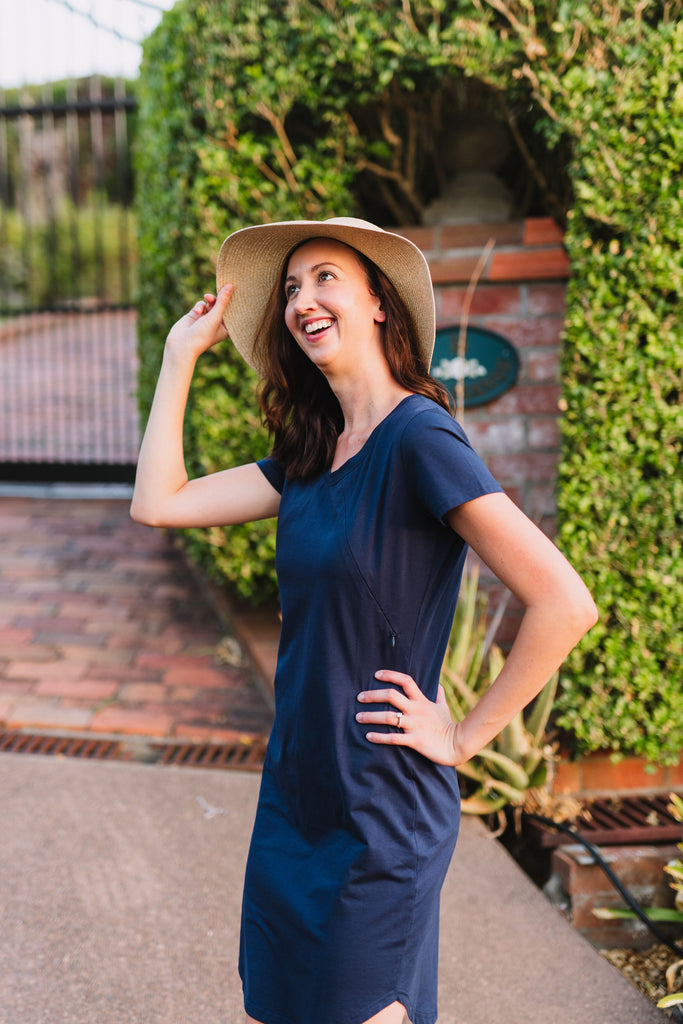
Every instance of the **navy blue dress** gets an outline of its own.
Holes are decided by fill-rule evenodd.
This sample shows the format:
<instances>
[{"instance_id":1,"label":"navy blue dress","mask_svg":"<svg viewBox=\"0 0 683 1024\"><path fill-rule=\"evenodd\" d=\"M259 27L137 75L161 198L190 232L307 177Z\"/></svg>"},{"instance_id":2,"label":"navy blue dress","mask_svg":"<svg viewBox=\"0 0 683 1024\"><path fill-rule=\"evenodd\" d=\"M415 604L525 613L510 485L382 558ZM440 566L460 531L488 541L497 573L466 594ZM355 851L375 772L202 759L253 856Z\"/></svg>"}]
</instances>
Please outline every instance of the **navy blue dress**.
<instances>
[{"instance_id":1,"label":"navy blue dress","mask_svg":"<svg viewBox=\"0 0 683 1024\"><path fill-rule=\"evenodd\" d=\"M282 466L268 458L258 465L282 495L278 521L276 562L282 607L282 628L275 684L275 719L268 747L245 881L240 957L246 1012L264 1024L360 1024L397 999L404 1004L413 1024L434 1024L436 1017L439 896L456 840L459 822L459 796L455 768L439 766L409 748L371 744L365 737L370 727L356 722L358 692L378 687L374 672L384 667L411 674L431 701L435 699L466 552L464 541L443 522L449 509L500 488L471 447L459 426L447 412L424 396L410 395L377 426L361 450L338 469L306 481L285 481Z\"/></svg>"}]
</instances>

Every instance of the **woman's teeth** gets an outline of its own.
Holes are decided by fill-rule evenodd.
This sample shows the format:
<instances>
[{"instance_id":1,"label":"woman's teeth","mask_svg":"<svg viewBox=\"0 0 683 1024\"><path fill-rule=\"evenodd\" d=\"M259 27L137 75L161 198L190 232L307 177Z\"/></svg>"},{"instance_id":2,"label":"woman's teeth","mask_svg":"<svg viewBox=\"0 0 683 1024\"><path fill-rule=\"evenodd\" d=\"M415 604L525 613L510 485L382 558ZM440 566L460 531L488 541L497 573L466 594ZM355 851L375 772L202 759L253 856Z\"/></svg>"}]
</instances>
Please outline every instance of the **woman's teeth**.
<instances>
[{"instance_id":1,"label":"woman's teeth","mask_svg":"<svg viewBox=\"0 0 683 1024\"><path fill-rule=\"evenodd\" d=\"M308 336L319 332L332 326L333 320L329 319L325 319L306 324L304 327L304 331Z\"/></svg>"}]
</instances>

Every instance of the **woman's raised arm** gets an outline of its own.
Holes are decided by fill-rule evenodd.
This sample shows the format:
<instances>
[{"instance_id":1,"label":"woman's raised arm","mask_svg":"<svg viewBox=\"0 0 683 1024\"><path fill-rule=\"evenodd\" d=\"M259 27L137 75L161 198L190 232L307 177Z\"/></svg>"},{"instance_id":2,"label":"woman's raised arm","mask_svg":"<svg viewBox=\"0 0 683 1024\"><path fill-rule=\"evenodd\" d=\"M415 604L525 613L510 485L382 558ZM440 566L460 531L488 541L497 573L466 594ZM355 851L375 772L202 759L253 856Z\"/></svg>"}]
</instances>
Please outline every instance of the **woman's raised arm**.
<instances>
[{"instance_id":1,"label":"woman's raised arm","mask_svg":"<svg viewBox=\"0 0 683 1024\"><path fill-rule=\"evenodd\" d=\"M227 525L277 516L280 497L255 463L241 466L189 481L185 467L183 445L183 422L190 385L196 362L200 354L227 337L222 318L232 293L232 285L224 285L217 297L208 294L174 325L167 337L161 369L149 418L140 450L131 509L132 518L147 525L182 528Z\"/></svg>"}]
</instances>

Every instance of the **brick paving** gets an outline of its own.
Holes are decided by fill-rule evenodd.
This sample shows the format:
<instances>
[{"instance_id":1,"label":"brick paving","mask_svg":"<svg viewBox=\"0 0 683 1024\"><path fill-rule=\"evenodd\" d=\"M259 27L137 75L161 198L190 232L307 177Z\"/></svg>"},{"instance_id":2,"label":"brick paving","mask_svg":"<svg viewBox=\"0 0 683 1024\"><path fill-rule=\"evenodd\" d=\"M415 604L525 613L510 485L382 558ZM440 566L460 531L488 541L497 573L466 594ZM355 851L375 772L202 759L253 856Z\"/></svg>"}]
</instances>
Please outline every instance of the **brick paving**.
<instances>
[{"instance_id":1,"label":"brick paving","mask_svg":"<svg viewBox=\"0 0 683 1024\"><path fill-rule=\"evenodd\" d=\"M0 496L0 725L6 729L32 729L182 738L189 741L232 741L242 734L267 734L273 719L269 704L250 664L221 617L200 589L167 535L130 521L128 500L30 498Z\"/></svg>"}]
</instances>

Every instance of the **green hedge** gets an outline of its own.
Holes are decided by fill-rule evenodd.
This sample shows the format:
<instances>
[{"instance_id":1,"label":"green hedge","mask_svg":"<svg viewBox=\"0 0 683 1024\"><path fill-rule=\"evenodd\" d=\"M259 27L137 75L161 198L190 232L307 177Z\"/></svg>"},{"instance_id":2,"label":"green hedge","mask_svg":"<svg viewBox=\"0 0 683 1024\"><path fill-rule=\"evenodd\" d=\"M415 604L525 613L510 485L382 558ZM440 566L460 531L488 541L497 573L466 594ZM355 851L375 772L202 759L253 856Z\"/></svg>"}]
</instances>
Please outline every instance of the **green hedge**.
<instances>
[{"instance_id":1,"label":"green hedge","mask_svg":"<svg viewBox=\"0 0 683 1024\"><path fill-rule=\"evenodd\" d=\"M437 193L438 132L445 115L434 99L452 72L449 51L467 54L472 28L468 17L455 26L446 4L413 2L408 16L400 2L369 4L358 0L336 3L277 0L180 0L145 43L138 95L140 100L136 187L140 258L140 395L143 418L148 412L168 326L213 282L216 254L223 236L251 222L302 217L318 219L352 211L384 224L418 221L422 205ZM228 345L201 358L186 418L188 470L193 474L260 457L267 449L267 440L254 420L254 377ZM257 603L275 596L273 524L264 523L228 529L186 533L188 550L213 576L234 585L243 596ZM458 98L450 96L447 114Z\"/></svg>"},{"instance_id":2,"label":"green hedge","mask_svg":"<svg viewBox=\"0 0 683 1024\"><path fill-rule=\"evenodd\" d=\"M137 189L140 230L141 405L149 405L167 326L212 283L217 247L229 230L263 220L355 213L385 224L415 223L444 180L441 155L449 121L477 82L479 109L500 112L521 144L516 156L540 206L565 223L573 266L565 347L564 448L559 487L560 542L592 588L602 612L601 622L568 663L560 699L561 723L575 734L578 749L608 748L670 760L683 745L680 645L672 615L681 590L681 256L680 177L681 49L680 0L664 4L511 0L331 0L180 0L145 45L142 75ZM226 345L201 360L187 417L188 470L199 472L259 457L268 446L255 420L252 375ZM224 530L190 532L186 540L195 558L254 601L274 596L272 523Z\"/></svg>"},{"instance_id":3,"label":"green hedge","mask_svg":"<svg viewBox=\"0 0 683 1024\"><path fill-rule=\"evenodd\" d=\"M573 173L577 195L566 238L574 270L569 292L564 368L563 459L559 477L560 543L581 571L600 604L600 622L569 660L559 703L561 724L572 732L581 748L632 752L660 762L675 760L683 747L683 646L680 605L683 593L683 199L681 176L683 149L683 24L651 25L631 19L617 25L597 67L597 60L569 70L561 81L572 102L566 120L577 119Z\"/></svg>"}]
</instances>

